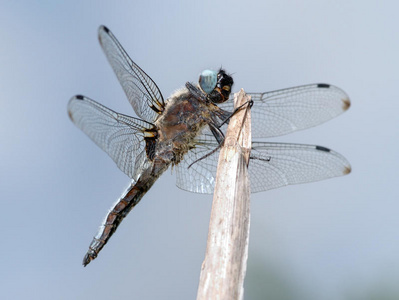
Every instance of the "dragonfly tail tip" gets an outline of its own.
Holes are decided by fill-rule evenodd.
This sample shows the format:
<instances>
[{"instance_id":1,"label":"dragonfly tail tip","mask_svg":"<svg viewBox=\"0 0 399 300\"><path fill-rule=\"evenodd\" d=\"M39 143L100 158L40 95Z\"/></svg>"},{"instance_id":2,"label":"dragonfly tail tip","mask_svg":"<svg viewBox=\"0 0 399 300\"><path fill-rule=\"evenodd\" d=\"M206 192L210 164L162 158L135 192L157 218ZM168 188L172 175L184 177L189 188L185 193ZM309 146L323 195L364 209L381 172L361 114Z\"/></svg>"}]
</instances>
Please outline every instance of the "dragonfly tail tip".
<instances>
[{"instance_id":1,"label":"dragonfly tail tip","mask_svg":"<svg viewBox=\"0 0 399 300\"><path fill-rule=\"evenodd\" d=\"M85 268L92 260L94 260L96 256L94 256L90 253L88 251L84 257L82 264Z\"/></svg>"}]
</instances>

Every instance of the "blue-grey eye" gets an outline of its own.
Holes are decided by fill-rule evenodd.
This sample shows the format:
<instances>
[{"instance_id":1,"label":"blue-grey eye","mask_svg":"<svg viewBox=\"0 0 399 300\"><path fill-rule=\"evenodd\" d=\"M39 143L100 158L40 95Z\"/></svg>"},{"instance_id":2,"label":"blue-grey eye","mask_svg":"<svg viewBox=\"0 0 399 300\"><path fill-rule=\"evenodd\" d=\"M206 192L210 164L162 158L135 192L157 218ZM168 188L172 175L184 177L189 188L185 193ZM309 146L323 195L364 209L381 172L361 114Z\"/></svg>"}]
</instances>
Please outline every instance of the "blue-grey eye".
<instances>
[{"instance_id":1,"label":"blue-grey eye","mask_svg":"<svg viewBox=\"0 0 399 300\"><path fill-rule=\"evenodd\" d=\"M216 86L217 82L217 72L210 70L204 70L200 75L199 80L199 84L201 89L207 94L211 93Z\"/></svg>"}]
</instances>

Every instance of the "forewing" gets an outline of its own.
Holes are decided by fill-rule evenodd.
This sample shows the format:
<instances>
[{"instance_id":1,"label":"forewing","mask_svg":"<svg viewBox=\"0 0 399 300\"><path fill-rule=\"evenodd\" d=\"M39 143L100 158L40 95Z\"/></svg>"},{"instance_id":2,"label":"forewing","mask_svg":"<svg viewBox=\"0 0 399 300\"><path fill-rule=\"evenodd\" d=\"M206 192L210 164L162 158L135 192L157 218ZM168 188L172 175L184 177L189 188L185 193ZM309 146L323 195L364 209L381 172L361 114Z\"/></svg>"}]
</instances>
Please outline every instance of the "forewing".
<instances>
[{"instance_id":1,"label":"forewing","mask_svg":"<svg viewBox=\"0 0 399 300\"><path fill-rule=\"evenodd\" d=\"M254 142L252 148L251 157L249 165L249 172L251 191L254 193L289 185L317 181L343 175L350 173L351 169L350 165L346 159L337 152L321 146L297 144L273 143L264 143ZM217 147L217 142L206 141L203 143L199 143L197 147L189 152L184 158L177 168L177 187L191 192L213 194L216 177L217 163L218 165L219 150L208 157L195 163L189 168L192 163Z\"/></svg>"},{"instance_id":2,"label":"forewing","mask_svg":"<svg viewBox=\"0 0 399 300\"><path fill-rule=\"evenodd\" d=\"M101 25L98 32L100 44L104 51L106 56L126 94L127 97L134 110L139 117L149 122L153 122L158 115L163 111L165 106L163 97L157 85L138 65L133 62L116 38L108 28Z\"/></svg>"},{"instance_id":3,"label":"forewing","mask_svg":"<svg viewBox=\"0 0 399 300\"><path fill-rule=\"evenodd\" d=\"M345 175L351 173L351 167L349 163L343 156L336 152L322 146L284 143L269 143L255 142L252 144L251 159L249 165L251 192L259 192L288 185L317 181L333 177Z\"/></svg>"},{"instance_id":4,"label":"forewing","mask_svg":"<svg viewBox=\"0 0 399 300\"><path fill-rule=\"evenodd\" d=\"M85 133L103 150L111 157L122 171L131 178L137 180L136 176L138 172L138 168L144 164L145 150L144 131L147 129L152 129L153 125L142 120L117 113L94 101L84 96L79 95L72 97L68 104L68 113L73 123Z\"/></svg>"},{"instance_id":5,"label":"forewing","mask_svg":"<svg viewBox=\"0 0 399 300\"><path fill-rule=\"evenodd\" d=\"M279 136L318 125L327 121L339 115L345 111L350 107L350 101L348 95L343 91L337 87L327 84L312 84L262 93L248 93L254 102L251 112L252 126L252 136L256 138L261 138ZM217 106L228 111L233 111L233 102L231 98L230 100Z\"/></svg>"}]
</instances>

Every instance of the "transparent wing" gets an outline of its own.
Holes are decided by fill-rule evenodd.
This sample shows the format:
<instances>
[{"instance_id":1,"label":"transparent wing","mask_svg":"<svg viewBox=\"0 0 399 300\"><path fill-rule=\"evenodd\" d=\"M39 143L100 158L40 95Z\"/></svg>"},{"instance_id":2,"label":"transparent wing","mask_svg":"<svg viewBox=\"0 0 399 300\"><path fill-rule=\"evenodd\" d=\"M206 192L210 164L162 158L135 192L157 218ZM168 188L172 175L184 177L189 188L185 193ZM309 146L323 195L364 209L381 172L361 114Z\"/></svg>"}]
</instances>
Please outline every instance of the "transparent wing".
<instances>
[{"instance_id":1,"label":"transparent wing","mask_svg":"<svg viewBox=\"0 0 399 300\"><path fill-rule=\"evenodd\" d=\"M351 167L349 163L343 156L336 152L322 146L284 143L278 143L253 142L251 156L254 158L250 160L249 169L251 189L252 192L259 192L287 185L317 181L351 173Z\"/></svg>"},{"instance_id":2,"label":"transparent wing","mask_svg":"<svg viewBox=\"0 0 399 300\"><path fill-rule=\"evenodd\" d=\"M251 192L255 193L288 185L317 181L350 173L351 169L350 165L346 159L338 153L322 146L281 143L271 143L253 142L249 170ZM187 168L192 162L208 153L218 145L215 143L210 143L205 141L205 143L199 143L197 147L188 153L177 169L177 187L191 192L212 194L214 188L219 151Z\"/></svg>"},{"instance_id":3,"label":"transparent wing","mask_svg":"<svg viewBox=\"0 0 399 300\"><path fill-rule=\"evenodd\" d=\"M251 112L252 126L252 136L256 138L279 136L318 125L335 117L347 110L350 106L350 101L348 95L343 91L337 87L327 84L312 84L262 93L248 93L254 102ZM233 111L233 102L231 98L230 100L217 106L228 111Z\"/></svg>"},{"instance_id":4,"label":"transparent wing","mask_svg":"<svg viewBox=\"0 0 399 300\"><path fill-rule=\"evenodd\" d=\"M163 97L157 85L140 67L133 62L116 38L108 28L104 26L100 26L98 32L100 44L119 81L123 88L127 97L137 116L149 122L153 122L159 114L163 111L165 106Z\"/></svg>"},{"instance_id":5,"label":"transparent wing","mask_svg":"<svg viewBox=\"0 0 399 300\"><path fill-rule=\"evenodd\" d=\"M117 113L94 101L84 96L79 95L71 98L68 104L68 113L73 123L85 133L103 150L111 157L122 171L132 179L137 180L137 176L146 159L144 135L144 131L153 129L153 125L142 120Z\"/></svg>"},{"instance_id":6,"label":"transparent wing","mask_svg":"<svg viewBox=\"0 0 399 300\"><path fill-rule=\"evenodd\" d=\"M215 150L218 146L218 144L213 136L209 134L203 134L196 140L196 147L188 152L180 163L176 166L176 185L180 188L191 192L209 194L213 194L216 176L216 170L220 151L217 151L206 158L194 163L194 162Z\"/></svg>"}]
</instances>

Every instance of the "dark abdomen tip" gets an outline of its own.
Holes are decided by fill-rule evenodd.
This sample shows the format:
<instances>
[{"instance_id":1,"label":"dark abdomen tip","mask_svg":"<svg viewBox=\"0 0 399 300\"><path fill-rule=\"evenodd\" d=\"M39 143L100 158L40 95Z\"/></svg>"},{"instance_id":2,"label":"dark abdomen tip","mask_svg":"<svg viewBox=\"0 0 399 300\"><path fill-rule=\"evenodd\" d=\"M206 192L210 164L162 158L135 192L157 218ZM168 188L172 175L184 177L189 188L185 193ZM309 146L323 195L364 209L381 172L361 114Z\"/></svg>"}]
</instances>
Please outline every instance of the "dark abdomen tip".
<instances>
[{"instance_id":1,"label":"dark abdomen tip","mask_svg":"<svg viewBox=\"0 0 399 300\"><path fill-rule=\"evenodd\" d=\"M96 258L95 252L94 255L89 251L91 250L89 250L84 257L84 258L82 263L85 268L90 262Z\"/></svg>"}]
</instances>

